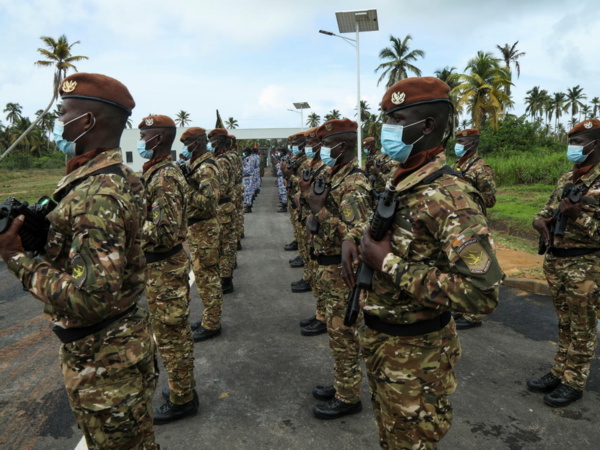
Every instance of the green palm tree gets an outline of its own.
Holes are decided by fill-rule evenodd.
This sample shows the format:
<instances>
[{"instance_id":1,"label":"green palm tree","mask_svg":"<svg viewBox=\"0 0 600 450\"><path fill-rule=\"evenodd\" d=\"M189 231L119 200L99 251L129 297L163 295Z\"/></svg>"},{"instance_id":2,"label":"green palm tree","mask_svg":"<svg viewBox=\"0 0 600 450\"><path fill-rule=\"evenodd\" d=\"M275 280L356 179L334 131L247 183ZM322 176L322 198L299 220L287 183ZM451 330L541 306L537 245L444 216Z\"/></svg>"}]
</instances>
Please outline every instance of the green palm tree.
<instances>
[{"instance_id":1,"label":"green palm tree","mask_svg":"<svg viewBox=\"0 0 600 450\"><path fill-rule=\"evenodd\" d=\"M306 125L312 128L313 128L319 125L320 123L321 118L317 113L313 112L314 113L309 114L307 118Z\"/></svg>"},{"instance_id":2,"label":"green palm tree","mask_svg":"<svg viewBox=\"0 0 600 450\"><path fill-rule=\"evenodd\" d=\"M324 116L324 120L327 121L337 119L341 119L341 114L339 110L333 109L332 111Z\"/></svg>"},{"instance_id":3,"label":"green palm tree","mask_svg":"<svg viewBox=\"0 0 600 450\"><path fill-rule=\"evenodd\" d=\"M378 86L382 80L387 77L386 87L390 87L397 81L407 78L409 70L417 76L421 76L421 70L412 64L419 58L423 58L425 55L424 51L418 49L410 50L408 43L412 38L409 34L402 40L391 35L390 38L392 45L381 50L378 57L383 60L388 60L377 67L374 71L384 70L377 83Z\"/></svg>"},{"instance_id":4,"label":"green palm tree","mask_svg":"<svg viewBox=\"0 0 600 450\"><path fill-rule=\"evenodd\" d=\"M542 116L545 109L546 103L550 98L546 90L542 90L539 86L535 86L535 87L528 91L527 92L527 96L525 99L525 104L527 105L526 112L527 113L531 114L533 120L538 116Z\"/></svg>"},{"instance_id":5,"label":"green palm tree","mask_svg":"<svg viewBox=\"0 0 600 450\"><path fill-rule=\"evenodd\" d=\"M554 113L555 119L555 129L559 128L558 127L558 121L561 117L562 113L567 111L566 100L566 95L561 92L555 92L549 101L551 108Z\"/></svg>"},{"instance_id":6,"label":"green palm tree","mask_svg":"<svg viewBox=\"0 0 600 450\"><path fill-rule=\"evenodd\" d=\"M598 116L597 114L600 107L600 98L598 97L594 97L590 102L593 107L593 118L597 118Z\"/></svg>"},{"instance_id":7,"label":"green palm tree","mask_svg":"<svg viewBox=\"0 0 600 450\"><path fill-rule=\"evenodd\" d=\"M511 47L508 43L501 47L498 44L497 46L503 58L505 63L505 67L508 68L511 73L511 79L512 77L512 72L511 67L513 64L517 72L517 78L521 77L520 76L520 65L518 59L526 54L525 52L517 51L516 47L519 41L516 41ZM506 93L510 98L510 85L508 85L506 89Z\"/></svg>"},{"instance_id":8,"label":"green palm tree","mask_svg":"<svg viewBox=\"0 0 600 450\"><path fill-rule=\"evenodd\" d=\"M76 56L72 55L71 51L74 45L81 43L77 40L69 45L66 35L62 35L56 40L48 36L39 37L45 44L46 48L38 48L38 51L44 59L38 60L33 64L44 67L54 67L53 82L53 92L51 100L42 115L38 116L23 133L22 136L15 140L11 146L0 156L0 162L4 159L35 126L50 109L57 98L59 86L69 70L77 71L77 67L73 63L88 59L88 56Z\"/></svg>"},{"instance_id":9,"label":"green palm tree","mask_svg":"<svg viewBox=\"0 0 600 450\"><path fill-rule=\"evenodd\" d=\"M16 103L7 103L5 108L3 112L7 113L6 118L13 126L16 121L22 118L22 108L20 104Z\"/></svg>"},{"instance_id":10,"label":"green palm tree","mask_svg":"<svg viewBox=\"0 0 600 450\"><path fill-rule=\"evenodd\" d=\"M239 125L238 126L238 121L232 117L229 117L229 119L225 121L225 124L228 129L236 129Z\"/></svg>"},{"instance_id":11,"label":"green palm tree","mask_svg":"<svg viewBox=\"0 0 600 450\"><path fill-rule=\"evenodd\" d=\"M581 114L583 115L583 119L590 119L593 117L592 114L592 109L590 105L588 105L584 104L581 108Z\"/></svg>"},{"instance_id":12,"label":"green palm tree","mask_svg":"<svg viewBox=\"0 0 600 450\"><path fill-rule=\"evenodd\" d=\"M456 68L447 66L442 69L437 69L439 70L434 71L434 75L439 79L443 81L450 86L451 90L456 87L456 79L452 76L455 75Z\"/></svg>"},{"instance_id":13,"label":"green palm tree","mask_svg":"<svg viewBox=\"0 0 600 450\"><path fill-rule=\"evenodd\" d=\"M574 87L569 89L568 88L566 94L567 98L566 100L566 104L571 110L571 114L572 120L583 105L582 100L588 97L583 93L583 89L578 85Z\"/></svg>"},{"instance_id":14,"label":"green palm tree","mask_svg":"<svg viewBox=\"0 0 600 450\"><path fill-rule=\"evenodd\" d=\"M184 127L191 122L190 115L189 113L183 110L180 110L176 115L175 123L179 125L179 127Z\"/></svg>"},{"instance_id":15,"label":"green palm tree","mask_svg":"<svg viewBox=\"0 0 600 450\"><path fill-rule=\"evenodd\" d=\"M506 109L514 104L505 93L506 86L511 83L509 70L499 65L500 60L488 52L479 51L476 57L469 60L465 70L466 74L455 74L450 76L451 81L456 81L457 85L451 92L451 96L457 96L457 110L466 107L472 118L473 125L477 128L481 128L488 120L493 128L497 129L499 117L503 115Z\"/></svg>"},{"instance_id":16,"label":"green palm tree","mask_svg":"<svg viewBox=\"0 0 600 450\"><path fill-rule=\"evenodd\" d=\"M363 122L369 117L370 113L370 107L367 102L368 101L362 100L360 101L361 117L361 122ZM357 113L355 113L355 118L357 115Z\"/></svg>"}]
</instances>

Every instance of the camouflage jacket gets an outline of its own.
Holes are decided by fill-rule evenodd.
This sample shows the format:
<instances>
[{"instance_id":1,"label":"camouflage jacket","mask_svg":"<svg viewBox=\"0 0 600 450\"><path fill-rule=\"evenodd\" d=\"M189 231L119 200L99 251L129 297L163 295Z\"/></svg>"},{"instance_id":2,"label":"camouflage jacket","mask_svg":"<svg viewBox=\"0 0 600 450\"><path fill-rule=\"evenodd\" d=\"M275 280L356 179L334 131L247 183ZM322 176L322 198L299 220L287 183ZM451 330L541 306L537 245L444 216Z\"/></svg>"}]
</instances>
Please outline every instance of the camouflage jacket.
<instances>
[{"instance_id":1,"label":"camouflage jacket","mask_svg":"<svg viewBox=\"0 0 600 450\"><path fill-rule=\"evenodd\" d=\"M301 177L302 171L310 167L310 161L307 157L305 153L300 154L302 155L292 157L291 161L288 165L288 170L290 166L294 167L291 175L287 185L289 192L292 197L299 192L299 177Z\"/></svg>"},{"instance_id":2,"label":"camouflage jacket","mask_svg":"<svg viewBox=\"0 0 600 450\"><path fill-rule=\"evenodd\" d=\"M553 247L560 248L600 248L600 163L576 182L576 186L584 187L588 191L581 197L582 209L582 215L576 220L568 219L566 223L565 236L553 236ZM565 184L572 183L574 172L570 171L563 175L559 180L547 203L537 215L535 215L534 220L552 218L558 210Z\"/></svg>"},{"instance_id":3,"label":"camouflage jacket","mask_svg":"<svg viewBox=\"0 0 600 450\"><path fill-rule=\"evenodd\" d=\"M319 255L340 255L342 242L348 233L356 224L370 220L373 203L369 185L365 175L357 166L357 158L342 167L336 172L332 174L330 180L331 186L328 193L325 205L315 217L319 225L318 233L314 237L314 254Z\"/></svg>"},{"instance_id":4,"label":"camouflage jacket","mask_svg":"<svg viewBox=\"0 0 600 450\"><path fill-rule=\"evenodd\" d=\"M211 152L207 152L192 162L189 169L187 192L188 204L188 218L201 219L206 220L216 218L218 203L220 196L220 171L216 161L212 157Z\"/></svg>"},{"instance_id":5,"label":"camouflage jacket","mask_svg":"<svg viewBox=\"0 0 600 450\"><path fill-rule=\"evenodd\" d=\"M380 171L377 175L374 174L369 177L372 187L377 193L382 193L385 189L388 178L389 180L390 174L394 173L399 164L399 163L380 151L373 156L372 163L372 167L378 167Z\"/></svg>"},{"instance_id":6,"label":"camouflage jacket","mask_svg":"<svg viewBox=\"0 0 600 450\"><path fill-rule=\"evenodd\" d=\"M141 179L144 183L146 195L147 213L143 228L143 251L148 252L166 252L185 241L187 233L187 202L185 192L186 182L180 169L173 164L170 156L150 167Z\"/></svg>"},{"instance_id":7,"label":"camouflage jacket","mask_svg":"<svg viewBox=\"0 0 600 450\"><path fill-rule=\"evenodd\" d=\"M234 201L236 197L236 184L237 170L231 158L225 153L218 155L216 160L219 170L221 183L219 201L217 208L218 215L221 217L220 221L222 222L225 217L228 217L235 212L235 208Z\"/></svg>"},{"instance_id":8,"label":"camouflage jacket","mask_svg":"<svg viewBox=\"0 0 600 450\"><path fill-rule=\"evenodd\" d=\"M367 293L364 305L364 312L393 324L408 324L433 318L447 310L469 313L490 313L497 306L499 286L503 276L494 252L493 243L486 220L476 199L480 196L470 185L461 179L450 175L443 175L429 184L422 184L424 178L442 168L446 162L445 154L441 153L430 162L398 183L395 187L399 203L392 227L392 251L385 257L381 271L376 271L373 280L373 289ZM347 235L358 244L367 225L362 223Z\"/></svg>"},{"instance_id":9,"label":"camouflage jacket","mask_svg":"<svg viewBox=\"0 0 600 450\"><path fill-rule=\"evenodd\" d=\"M476 152L460 165L460 161L456 162L452 168L461 173L463 178L479 191L484 200L486 208L492 208L496 202L495 193L496 195L496 188L494 178L494 172L491 166L484 161L477 153Z\"/></svg>"},{"instance_id":10,"label":"camouflage jacket","mask_svg":"<svg viewBox=\"0 0 600 450\"><path fill-rule=\"evenodd\" d=\"M19 252L8 263L8 267L21 281L25 289L46 304L45 311L56 325L66 328L89 326L124 311L134 304L144 289L144 271L145 260L141 245L141 239L144 216L141 212L146 210L143 186L138 177L122 163L121 149L115 148L104 152L66 176L60 181L54 194L55 198L59 199L70 186L75 185L48 216L51 226L46 247L46 254L43 260L31 258ZM117 164L126 178L113 174L88 175L100 169Z\"/></svg>"}]
</instances>

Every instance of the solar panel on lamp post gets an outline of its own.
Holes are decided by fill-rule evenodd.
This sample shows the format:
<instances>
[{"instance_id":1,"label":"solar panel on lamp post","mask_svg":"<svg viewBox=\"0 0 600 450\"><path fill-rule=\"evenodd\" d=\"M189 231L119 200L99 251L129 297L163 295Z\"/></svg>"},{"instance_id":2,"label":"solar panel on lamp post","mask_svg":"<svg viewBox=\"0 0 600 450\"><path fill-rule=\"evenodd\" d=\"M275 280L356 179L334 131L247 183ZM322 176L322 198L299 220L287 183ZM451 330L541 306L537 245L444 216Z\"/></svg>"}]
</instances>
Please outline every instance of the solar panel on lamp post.
<instances>
[{"instance_id":1,"label":"solar panel on lamp post","mask_svg":"<svg viewBox=\"0 0 600 450\"><path fill-rule=\"evenodd\" d=\"M301 116L301 129L304 130L303 114L303 110L306 109L310 109L310 105L306 102L294 102L293 104L295 108L300 110Z\"/></svg>"},{"instance_id":2,"label":"solar panel on lamp post","mask_svg":"<svg viewBox=\"0 0 600 450\"><path fill-rule=\"evenodd\" d=\"M377 11L374 9L369 10L338 12L335 13L340 33L345 33L356 32L356 39L352 39L324 30L319 30L319 32L326 35L340 37L356 48L357 62L357 116L358 120L357 141L357 153L359 166L362 167L362 123L360 97L360 56L359 33L367 31L378 31L378 24Z\"/></svg>"}]
</instances>

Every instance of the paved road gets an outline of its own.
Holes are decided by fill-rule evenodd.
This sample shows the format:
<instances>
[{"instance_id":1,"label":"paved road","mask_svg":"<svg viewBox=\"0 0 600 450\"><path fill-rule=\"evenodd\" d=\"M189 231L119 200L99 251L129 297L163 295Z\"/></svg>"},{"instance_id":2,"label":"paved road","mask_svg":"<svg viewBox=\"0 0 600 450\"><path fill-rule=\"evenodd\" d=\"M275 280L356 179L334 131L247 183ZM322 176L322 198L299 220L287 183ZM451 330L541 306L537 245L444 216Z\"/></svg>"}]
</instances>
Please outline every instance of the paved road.
<instances>
[{"instance_id":1,"label":"paved road","mask_svg":"<svg viewBox=\"0 0 600 450\"><path fill-rule=\"evenodd\" d=\"M158 440L165 449L211 448L226 449L304 449L318 446L322 449L377 449L376 433L365 380L363 384L364 412L359 415L332 422L321 422L312 417L310 408L317 403L309 394L315 384L331 381L331 362L325 336L301 337L297 320L313 314L314 302L311 293L291 294L289 283L301 277L301 270L288 268L287 259L294 255L281 249L291 238L291 228L287 215L275 213L276 193L272 178L267 176L253 213L246 215L246 235L234 281L236 292L225 297L223 333L219 338L195 345L196 371L201 407L199 416L156 428ZM600 437L600 366L596 358L584 398L568 408L553 410L543 405L541 395L528 392L524 386L524 379L548 371L555 347L556 321L549 299L508 288L503 288L501 305L485 322L483 327L462 332L463 356L457 367L459 387L452 398L455 409L454 425L440 449L542 449L597 448ZM42 308L0 264L0 449L73 449L81 438L70 413L57 361L58 345L41 313ZM201 310L198 295L194 292L192 318L199 319ZM159 388L167 383L163 372ZM160 404L159 396L155 394L155 406Z\"/></svg>"}]
</instances>

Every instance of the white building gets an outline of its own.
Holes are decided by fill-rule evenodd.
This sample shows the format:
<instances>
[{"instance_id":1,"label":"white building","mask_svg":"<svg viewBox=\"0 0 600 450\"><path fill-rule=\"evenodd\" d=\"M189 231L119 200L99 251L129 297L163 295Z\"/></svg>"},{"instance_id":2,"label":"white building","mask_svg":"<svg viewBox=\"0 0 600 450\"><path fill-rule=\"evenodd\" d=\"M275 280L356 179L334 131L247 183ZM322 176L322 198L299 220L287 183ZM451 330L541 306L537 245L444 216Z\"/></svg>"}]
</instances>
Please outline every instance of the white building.
<instances>
[{"instance_id":1,"label":"white building","mask_svg":"<svg viewBox=\"0 0 600 450\"><path fill-rule=\"evenodd\" d=\"M143 164L147 161L140 157L137 151L137 143L140 138L140 129L126 129L123 134L121 140L121 147L125 164L137 172L141 172ZM255 129L238 129L228 130L230 134L235 135L238 140L249 139L286 139L292 135L304 131L299 128L257 128ZM178 127L176 136L172 151L173 160L176 160L183 146L180 140L181 135L190 127Z\"/></svg>"}]
</instances>

